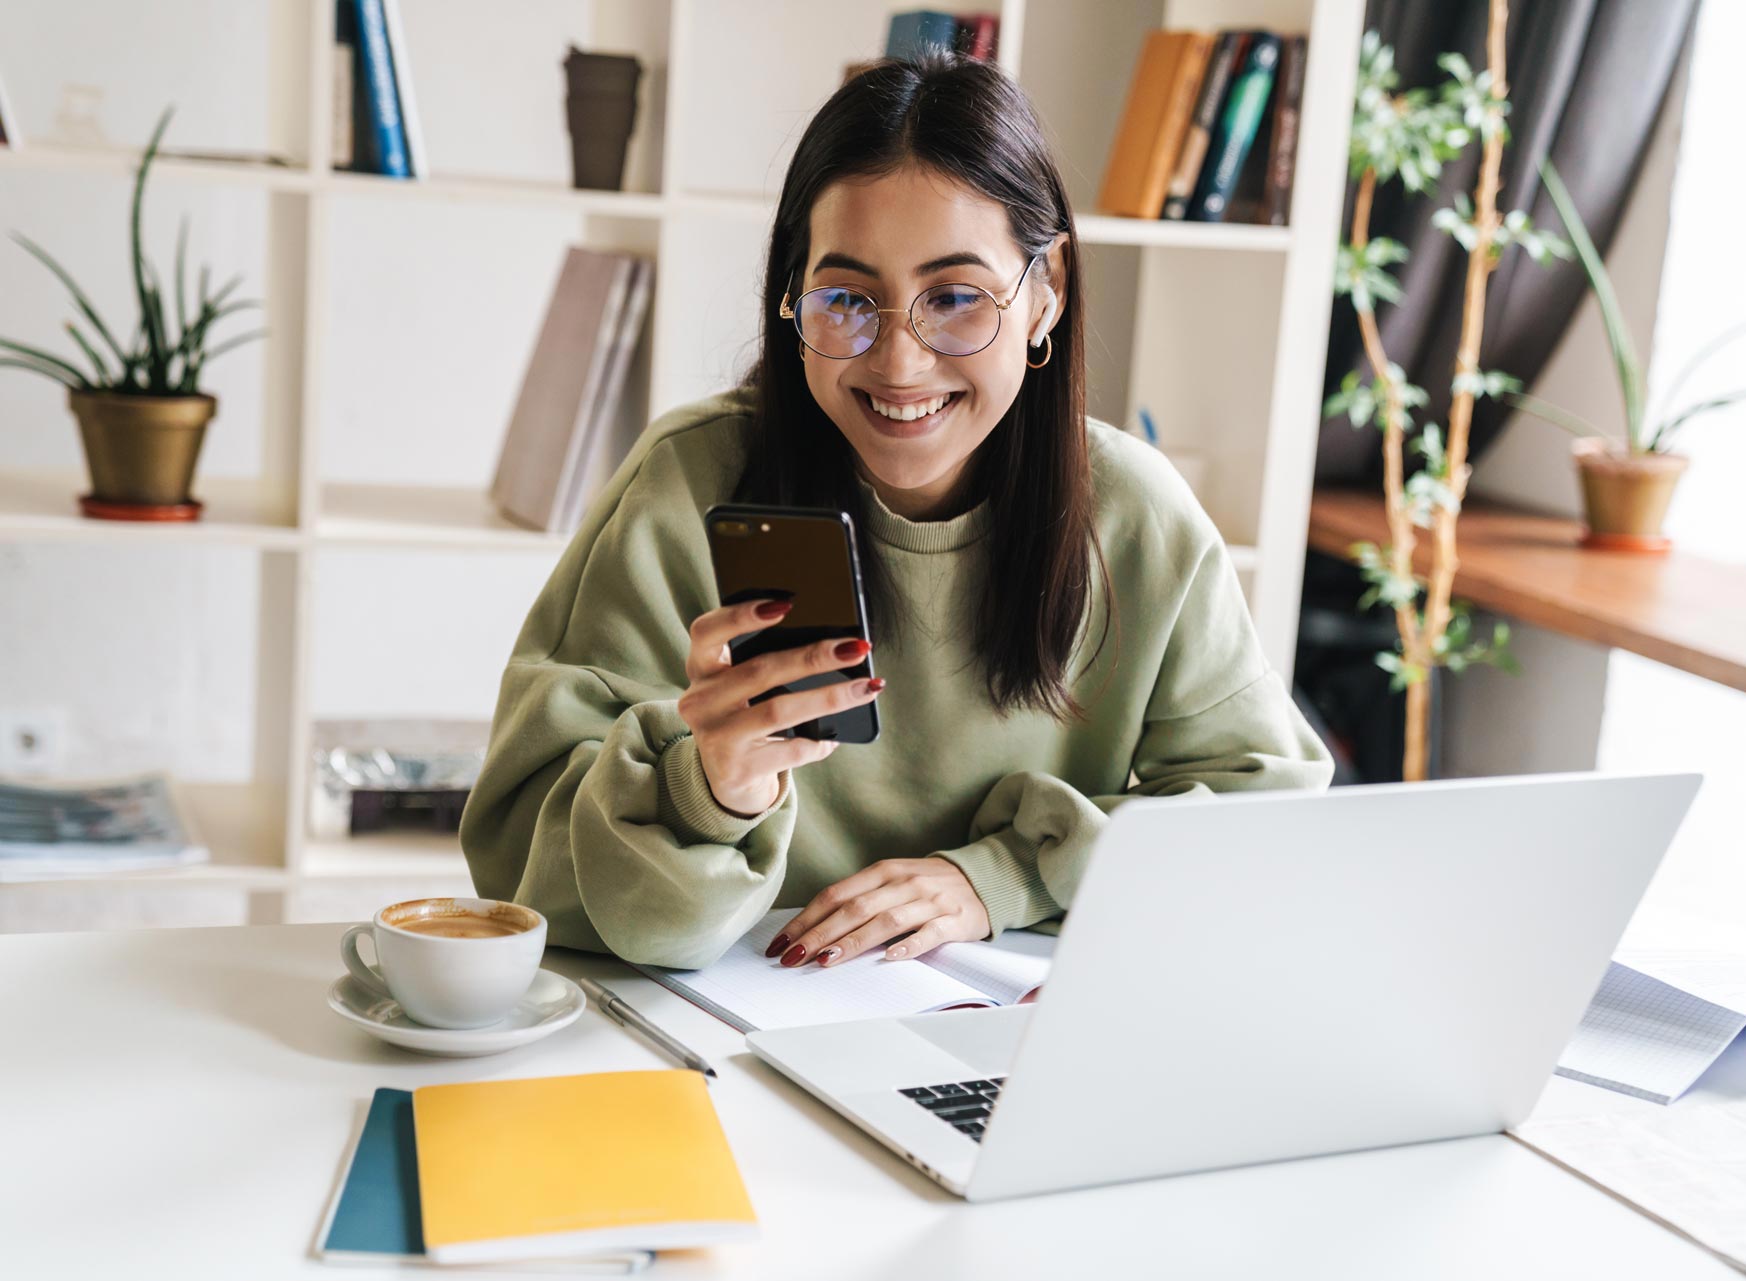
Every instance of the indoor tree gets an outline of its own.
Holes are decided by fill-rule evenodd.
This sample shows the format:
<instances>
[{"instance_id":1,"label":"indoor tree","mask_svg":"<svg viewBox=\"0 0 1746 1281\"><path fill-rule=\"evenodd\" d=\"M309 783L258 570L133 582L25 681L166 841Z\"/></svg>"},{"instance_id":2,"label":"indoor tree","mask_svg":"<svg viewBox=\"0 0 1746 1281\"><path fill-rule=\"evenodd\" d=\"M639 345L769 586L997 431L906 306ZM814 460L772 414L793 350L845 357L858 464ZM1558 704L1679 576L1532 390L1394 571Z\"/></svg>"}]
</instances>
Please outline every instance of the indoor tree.
<instances>
[{"instance_id":1,"label":"indoor tree","mask_svg":"<svg viewBox=\"0 0 1746 1281\"><path fill-rule=\"evenodd\" d=\"M1368 586L1361 608L1380 602L1395 612L1397 647L1376 657L1407 700L1403 779L1427 777L1431 670L1441 667L1455 673L1478 663L1513 670L1506 623L1498 622L1489 638L1475 636L1468 608L1450 598L1457 565L1456 525L1469 475L1468 438L1475 400L1517 392L1522 384L1504 372L1479 368L1488 281L1506 247L1518 245L1538 262L1569 255L1563 242L1534 229L1525 211L1498 211L1502 153L1508 138L1504 38L1508 0L1490 0L1485 68L1477 72L1457 53L1437 59L1448 78L1438 86L1399 90L1391 49L1372 31L1363 40L1350 148L1351 173L1357 182L1349 240L1339 250L1334 293L1352 298L1371 380L1352 370L1325 406L1326 415L1346 414L1357 429L1374 424L1382 430L1388 545L1354 544L1352 555ZM1389 270L1407 259L1408 250L1396 240L1368 234L1377 185L1397 180L1412 194L1432 189L1444 165L1477 141L1481 151L1476 190L1433 214L1432 225L1454 237L1467 254L1459 341L1452 374L1447 433L1434 423L1415 424L1413 414L1430 400L1385 353L1375 307L1400 301L1403 290ZM1422 529L1430 545L1430 574L1422 580L1414 571L1414 556ZM1408 476L1408 452L1420 462Z\"/></svg>"}]
</instances>

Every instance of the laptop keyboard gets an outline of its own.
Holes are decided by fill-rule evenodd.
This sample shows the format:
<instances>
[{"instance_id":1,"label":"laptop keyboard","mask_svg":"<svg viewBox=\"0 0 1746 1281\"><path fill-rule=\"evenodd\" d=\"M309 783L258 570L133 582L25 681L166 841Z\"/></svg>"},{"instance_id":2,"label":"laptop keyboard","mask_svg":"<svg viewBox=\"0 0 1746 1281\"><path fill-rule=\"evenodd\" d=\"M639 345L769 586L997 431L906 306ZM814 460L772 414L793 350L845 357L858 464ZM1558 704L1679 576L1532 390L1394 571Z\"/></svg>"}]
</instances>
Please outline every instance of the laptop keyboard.
<instances>
[{"instance_id":1,"label":"laptop keyboard","mask_svg":"<svg viewBox=\"0 0 1746 1281\"><path fill-rule=\"evenodd\" d=\"M899 1092L976 1142L981 1142L987 1120L997 1099L1005 1076L928 1086L902 1088Z\"/></svg>"}]
</instances>

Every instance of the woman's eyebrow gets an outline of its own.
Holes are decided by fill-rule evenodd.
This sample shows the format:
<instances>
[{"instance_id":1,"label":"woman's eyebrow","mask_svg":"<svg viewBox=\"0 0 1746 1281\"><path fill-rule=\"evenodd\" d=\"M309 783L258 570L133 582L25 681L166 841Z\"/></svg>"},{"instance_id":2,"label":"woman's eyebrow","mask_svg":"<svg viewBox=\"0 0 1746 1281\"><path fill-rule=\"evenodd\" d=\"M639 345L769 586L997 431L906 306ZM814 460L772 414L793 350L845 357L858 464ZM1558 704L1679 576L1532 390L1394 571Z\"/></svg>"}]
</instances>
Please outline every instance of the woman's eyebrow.
<instances>
[{"instance_id":1,"label":"woman's eyebrow","mask_svg":"<svg viewBox=\"0 0 1746 1281\"><path fill-rule=\"evenodd\" d=\"M919 265L914 274L925 276L950 267L970 265L992 270L988 263L976 253L968 251L959 251L935 258ZM814 266L815 271L837 268L857 272L879 280L881 274L873 267L847 254L833 251L823 255Z\"/></svg>"}]
</instances>

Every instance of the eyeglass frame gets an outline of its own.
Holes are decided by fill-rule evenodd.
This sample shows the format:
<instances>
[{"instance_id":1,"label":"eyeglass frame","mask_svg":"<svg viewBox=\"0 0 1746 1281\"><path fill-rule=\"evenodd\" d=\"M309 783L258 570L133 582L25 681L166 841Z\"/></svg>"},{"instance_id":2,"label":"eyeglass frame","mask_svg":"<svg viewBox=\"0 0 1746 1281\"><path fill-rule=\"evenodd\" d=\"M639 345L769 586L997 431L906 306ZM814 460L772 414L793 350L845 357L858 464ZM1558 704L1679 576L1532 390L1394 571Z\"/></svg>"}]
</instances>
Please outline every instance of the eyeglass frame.
<instances>
[{"instance_id":1,"label":"eyeglass frame","mask_svg":"<svg viewBox=\"0 0 1746 1281\"><path fill-rule=\"evenodd\" d=\"M994 343L1000 331L1000 317L1016 300L1031 269L1044 254L1040 252L1031 257L1006 302L1002 303L990 290L970 282L947 281L926 287L917 294L908 307L903 309L879 307L877 298L869 291L845 285L821 285L806 291L794 299L794 305L790 306L789 295L792 284L792 273L779 308L779 317L795 321L796 332L806 348L823 358L837 360L858 359L874 349L880 336L881 316L888 313L907 315L911 330L918 342L939 355L961 358L978 354ZM996 328L987 343L973 351L962 353L945 352L928 342L917 326L913 310L922 297L936 289L954 287L972 289L982 293L994 303L997 315ZM875 310L875 328L867 349L849 356L831 356L808 343L799 323L799 305L808 295L827 289L837 289L858 294L873 302Z\"/></svg>"}]
</instances>

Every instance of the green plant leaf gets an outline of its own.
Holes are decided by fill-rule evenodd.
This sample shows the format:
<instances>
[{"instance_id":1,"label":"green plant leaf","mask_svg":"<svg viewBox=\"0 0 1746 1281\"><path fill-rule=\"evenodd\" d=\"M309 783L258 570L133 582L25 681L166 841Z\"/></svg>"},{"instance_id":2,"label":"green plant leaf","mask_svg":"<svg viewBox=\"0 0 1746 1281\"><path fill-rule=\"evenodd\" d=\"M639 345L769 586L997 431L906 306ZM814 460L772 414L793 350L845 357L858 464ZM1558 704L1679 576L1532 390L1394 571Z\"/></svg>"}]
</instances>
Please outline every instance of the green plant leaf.
<instances>
[{"instance_id":1,"label":"green plant leaf","mask_svg":"<svg viewBox=\"0 0 1746 1281\"><path fill-rule=\"evenodd\" d=\"M54 380L71 389L80 390L87 389L80 380L76 380L56 369L33 361L8 357L0 357L0 368L15 368L29 371Z\"/></svg>"},{"instance_id":2,"label":"green plant leaf","mask_svg":"<svg viewBox=\"0 0 1746 1281\"><path fill-rule=\"evenodd\" d=\"M118 360L125 360L125 354L115 340L97 312L88 297L72 278L49 253L21 233L13 232L12 238L53 273L70 293L76 306L115 353Z\"/></svg>"},{"instance_id":3,"label":"green plant leaf","mask_svg":"<svg viewBox=\"0 0 1746 1281\"><path fill-rule=\"evenodd\" d=\"M89 384L82 371L70 363L46 351L10 340L0 339L0 350L6 350L44 366L55 369L76 380L81 387L88 387Z\"/></svg>"},{"instance_id":4,"label":"green plant leaf","mask_svg":"<svg viewBox=\"0 0 1746 1281\"><path fill-rule=\"evenodd\" d=\"M147 315L151 306L147 277L149 269L143 252L142 237L143 194L150 167L174 113L172 106L161 115L144 152L134 181L130 221L131 235L131 251L136 297L143 316ZM164 379L166 359L161 328L161 313L154 322L148 318L145 328L150 349L148 385L156 385Z\"/></svg>"},{"instance_id":5,"label":"green plant leaf","mask_svg":"<svg viewBox=\"0 0 1746 1281\"><path fill-rule=\"evenodd\" d=\"M1699 349L1673 379L1662 401L1663 406L1676 403L1678 394L1693 373L1711 357L1731 343L1746 335L1746 322L1726 329Z\"/></svg>"},{"instance_id":6,"label":"green plant leaf","mask_svg":"<svg viewBox=\"0 0 1746 1281\"><path fill-rule=\"evenodd\" d=\"M1579 437L1604 436L1603 432L1585 420L1551 403L1525 393L1507 393L1502 399L1525 412L1539 418Z\"/></svg>"},{"instance_id":7,"label":"green plant leaf","mask_svg":"<svg viewBox=\"0 0 1746 1281\"><path fill-rule=\"evenodd\" d=\"M64 322L64 328L82 350L93 367L95 377L91 380L94 386L105 386L111 382L110 374L100 355L72 321Z\"/></svg>"},{"instance_id":8,"label":"green plant leaf","mask_svg":"<svg viewBox=\"0 0 1746 1281\"><path fill-rule=\"evenodd\" d=\"M1564 184L1549 161L1543 161L1539 167L1543 181L1588 278L1601 310L1604 326L1612 352L1625 405L1628 446L1637 452L1649 448L1644 437L1644 401L1642 367L1636 353L1609 275Z\"/></svg>"},{"instance_id":9,"label":"green plant leaf","mask_svg":"<svg viewBox=\"0 0 1746 1281\"><path fill-rule=\"evenodd\" d=\"M187 317L185 301L186 249L189 223L185 214L180 222L178 234L174 274L174 280L178 342L178 347L187 335Z\"/></svg>"},{"instance_id":10,"label":"green plant leaf","mask_svg":"<svg viewBox=\"0 0 1746 1281\"><path fill-rule=\"evenodd\" d=\"M1669 447L1672 435L1691 419L1706 413L1746 400L1746 389L1741 389L1692 405L1660 426L1649 442L1649 449L1655 452Z\"/></svg>"}]
</instances>

